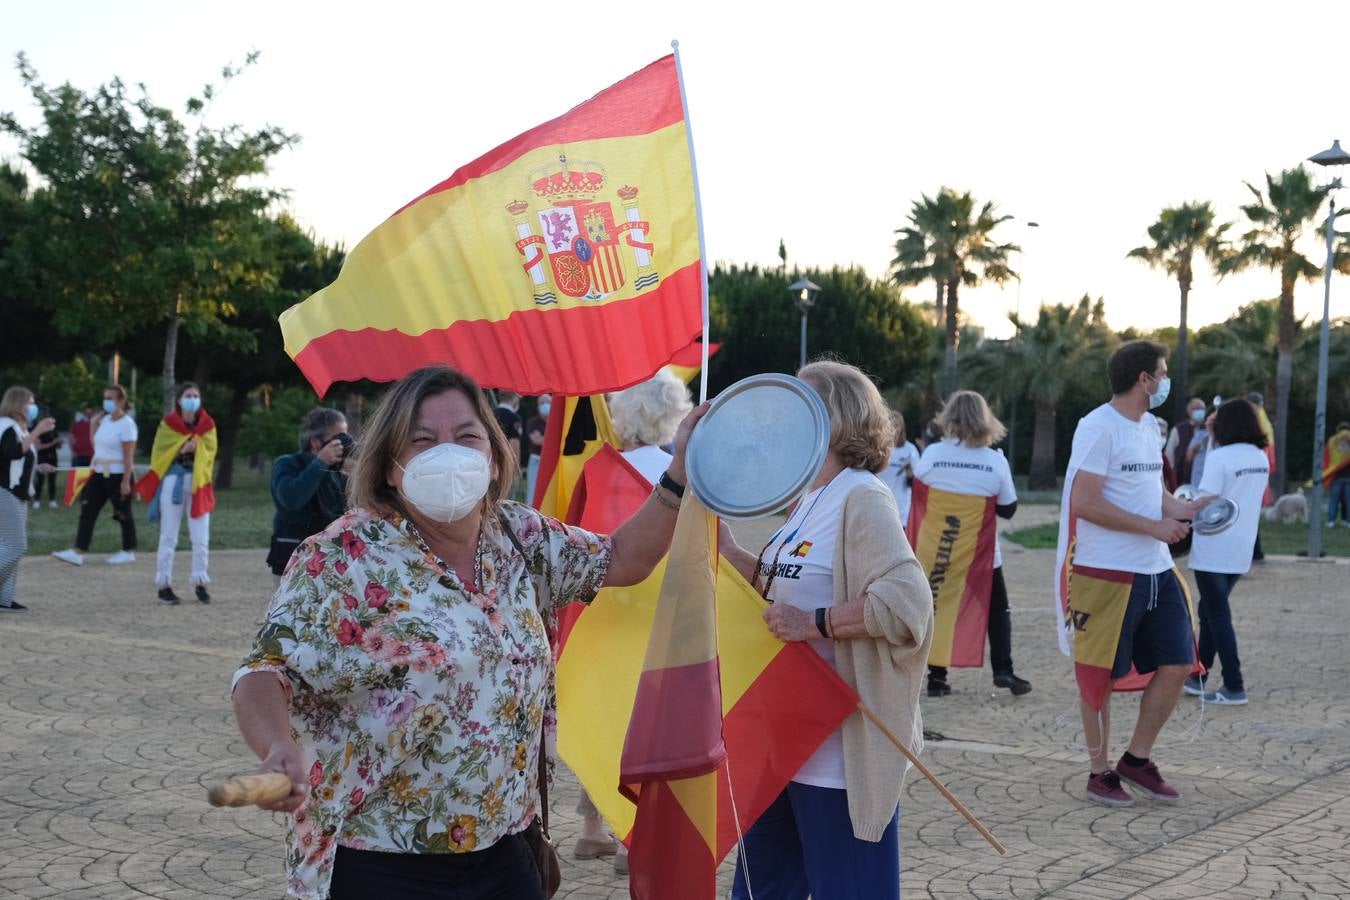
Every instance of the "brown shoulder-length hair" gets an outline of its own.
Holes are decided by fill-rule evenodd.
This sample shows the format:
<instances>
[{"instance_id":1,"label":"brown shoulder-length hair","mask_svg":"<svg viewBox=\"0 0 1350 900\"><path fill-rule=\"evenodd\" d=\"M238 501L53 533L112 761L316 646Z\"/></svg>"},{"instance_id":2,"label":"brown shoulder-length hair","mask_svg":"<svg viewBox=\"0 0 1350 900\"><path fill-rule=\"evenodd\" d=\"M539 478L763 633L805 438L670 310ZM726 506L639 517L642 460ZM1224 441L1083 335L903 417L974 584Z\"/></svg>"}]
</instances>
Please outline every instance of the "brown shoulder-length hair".
<instances>
[{"instance_id":1,"label":"brown shoulder-length hair","mask_svg":"<svg viewBox=\"0 0 1350 900\"><path fill-rule=\"evenodd\" d=\"M373 417L365 425L355 448L356 463L348 484L349 505L386 513L408 514L398 491L388 484L388 474L395 461L410 444L421 404L426 398L457 390L468 398L488 436L494 473L486 497L487 512L491 515L506 497L518 475L519 465L485 395L472 378L448 366L428 366L412 372L385 392Z\"/></svg>"},{"instance_id":2,"label":"brown shoulder-length hair","mask_svg":"<svg viewBox=\"0 0 1350 900\"><path fill-rule=\"evenodd\" d=\"M16 385L9 388L3 393L3 398L0 402L0 416L6 416L15 420L23 429L28 426L26 406L34 400L34 396L30 390L25 387Z\"/></svg>"},{"instance_id":3,"label":"brown shoulder-length hair","mask_svg":"<svg viewBox=\"0 0 1350 900\"><path fill-rule=\"evenodd\" d=\"M874 383L857 367L837 361L821 360L811 363L799 370L797 376L815 388L824 401L830 420L830 448L838 454L846 466L878 473L888 465L894 436L890 413Z\"/></svg>"}]
</instances>

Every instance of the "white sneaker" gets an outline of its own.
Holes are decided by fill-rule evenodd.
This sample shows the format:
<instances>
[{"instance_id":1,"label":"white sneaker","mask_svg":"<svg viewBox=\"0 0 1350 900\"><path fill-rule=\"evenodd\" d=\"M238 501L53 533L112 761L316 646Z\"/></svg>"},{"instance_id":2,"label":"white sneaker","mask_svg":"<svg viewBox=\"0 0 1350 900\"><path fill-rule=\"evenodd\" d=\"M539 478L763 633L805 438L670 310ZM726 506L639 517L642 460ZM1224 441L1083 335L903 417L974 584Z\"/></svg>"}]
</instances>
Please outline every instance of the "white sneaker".
<instances>
[{"instance_id":1,"label":"white sneaker","mask_svg":"<svg viewBox=\"0 0 1350 900\"><path fill-rule=\"evenodd\" d=\"M34 500L36 501L32 501L32 508L35 509L39 509L41 504L40 505L40 501Z\"/></svg>"},{"instance_id":2,"label":"white sneaker","mask_svg":"<svg viewBox=\"0 0 1350 900\"><path fill-rule=\"evenodd\" d=\"M52 499L49 503L49 508L54 508L52 509L58 508L58 502Z\"/></svg>"},{"instance_id":3,"label":"white sneaker","mask_svg":"<svg viewBox=\"0 0 1350 900\"><path fill-rule=\"evenodd\" d=\"M84 562L83 556L73 549L65 549L67 550L53 552L51 555L60 560L75 566L82 566Z\"/></svg>"},{"instance_id":4,"label":"white sneaker","mask_svg":"<svg viewBox=\"0 0 1350 900\"><path fill-rule=\"evenodd\" d=\"M127 551L118 551L107 558L106 563L112 565L127 564L135 561L135 557L134 553Z\"/></svg>"}]
</instances>

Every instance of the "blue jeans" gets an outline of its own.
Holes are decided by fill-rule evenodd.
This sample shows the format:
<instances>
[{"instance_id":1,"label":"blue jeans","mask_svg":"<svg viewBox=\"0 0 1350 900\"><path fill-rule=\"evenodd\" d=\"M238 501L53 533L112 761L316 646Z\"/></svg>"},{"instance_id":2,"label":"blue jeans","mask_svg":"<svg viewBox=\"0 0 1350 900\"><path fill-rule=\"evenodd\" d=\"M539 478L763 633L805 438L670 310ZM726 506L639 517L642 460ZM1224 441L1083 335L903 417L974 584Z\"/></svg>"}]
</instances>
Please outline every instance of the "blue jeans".
<instances>
[{"instance_id":1,"label":"blue jeans","mask_svg":"<svg viewBox=\"0 0 1350 900\"><path fill-rule=\"evenodd\" d=\"M756 900L830 900L900 900L900 852L897 809L877 844L854 838L845 790L812 786L790 782L785 790L743 836L744 852L738 857L732 896L736 900L749 900L751 889ZM748 868L749 890L745 884Z\"/></svg>"},{"instance_id":2,"label":"blue jeans","mask_svg":"<svg viewBox=\"0 0 1350 900\"><path fill-rule=\"evenodd\" d=\"M1334 522L1339 511L1343 522L1350 523L1350 477L1337 477L1332 483L1329 489L1328 506L1327 514L1329 523Z\"/></svg>"},{"instance_id":3,"label":"blue jeans","mask_svg":"<svg viewBox=\"0 0 1350 900\"><path fill-rule=\"evenodd\" d=\"M1229 600L1232 589L1242 576L1237 574L1215 573L1196 570L1194 574L1200 595L1198 610L1200 623L1199 657L1208 672L1212 668L1216 653L1222 665L1222 678L1224 686L1229 692L1244 692L1244 688Z\"/></svg>"}]
</instances>

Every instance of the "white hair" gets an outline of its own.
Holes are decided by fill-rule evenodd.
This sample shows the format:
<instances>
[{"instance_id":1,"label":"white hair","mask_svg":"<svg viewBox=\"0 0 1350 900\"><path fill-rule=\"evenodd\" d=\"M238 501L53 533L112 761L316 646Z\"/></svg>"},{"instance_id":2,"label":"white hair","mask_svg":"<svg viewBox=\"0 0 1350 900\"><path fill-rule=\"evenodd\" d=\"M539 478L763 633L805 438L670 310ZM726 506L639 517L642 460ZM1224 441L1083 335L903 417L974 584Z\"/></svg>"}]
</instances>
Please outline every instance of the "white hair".
<instances>
[{"instance_id":1,"label":"white hair","mask_svg":"<svg viewBox=\"0 0 1350 900\"><path fill-rule=\"evenodd\" d=\"M610 411L617 434L625 446L659 446L672 441L682 420L692 407L688 389L682 381L666 369L661 369L652 379L612 395L610 399Z\"/></svg>"}]
</instances>

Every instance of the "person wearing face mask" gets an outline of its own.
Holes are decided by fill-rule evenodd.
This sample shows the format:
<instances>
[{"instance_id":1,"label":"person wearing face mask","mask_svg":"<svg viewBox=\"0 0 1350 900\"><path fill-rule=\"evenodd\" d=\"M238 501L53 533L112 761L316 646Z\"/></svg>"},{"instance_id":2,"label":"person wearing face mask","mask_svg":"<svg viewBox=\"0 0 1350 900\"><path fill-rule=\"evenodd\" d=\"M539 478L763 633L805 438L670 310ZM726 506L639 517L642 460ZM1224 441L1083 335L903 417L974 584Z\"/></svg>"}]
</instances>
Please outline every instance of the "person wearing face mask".
<instances>
[{"instance_id":1,"label":"person wearing face mask","mask_svg":"<svg viewBox=\"0 0 1350 900\"><path fill-rule=\"evenodd\" d=\"M1061 618L1059 632L1061 651L1074 657L1090 770L1086 793L1090 799L1108 806L1131 806L1135 799L1122 783L1155 800L1177 802L1181 793L1165 781L1150 757L1155 740L1173 711L1196 660L1196 644L1188 606L1167 548L1188 534L1190 520L1212 497L1183 502L1164 491L1157 425L1148 412L1165 402L1170 386L1165 348L1148 340L1122 344L1107 364L1113 398L1078 421L1062 497L1056 585ZM1113 769L1108 762L1111 687L1128 675L1118 688L1138 690L1143 676L1148 676L1129 747Z\"/></svg>"},{"instance_id":2,"label":"person wearing face mask","mask_svg":"<svg viewBox=\"0 0 1350 900\"><path fill-rule=\"evenodd\" d=\"M1188 451L1197 426L1203 424L1205 416L1205 402L1197 397L1193 397L1187 402L1184 416L1171 430L1164 451L1172 467L1177 484L1191 483L1191 469Z\"/></svg>"},{"instance_id":3,"label":"person wearing face mask","mask_svg":"<svg viewBox=\"0 0 1350 900\"><path fill-rule=\"evenodd\" d=\"M300 428L298 453L281 456L274 463L271 476L271 493L276 509L267 564L279 581L297 546L306 538L323 530L345 511L347 476L343 470L352 441L345 416L333 408L317 407L305 415Z\"/></svg>"},{"instance_id":4,"label":"person wearing face mask","mask_svg":"<svg viewBox=\"0 0 1350 900\"><path fill-rule=\"evenodd\" d=\"M1157 423L1159 430L1159 448L1162 453L1163 469L1163 477L1165 489L1169 492L1175 491L1178 485L1173 467L1165 449L1169 435L1169 430L1166 420L1160 416L1154 415L1153 417Z\"/></svg>"},{"instance_id":5,"label":"person wearing face mask","mask_svg":"<svg viewBox=\"0 0 1350 900\"><path fill-rule=\"evenodd\" d=\"M551 411L551 395L545 394L537 397L536 414L526 422L525 429L529 455L526 464L526 486L525 503L533 505L538 472L547 426L547 421Z\"/></svg>"},{"instance_id":6,"label":"person wearing face mask","mask_svg":"<svg viewBox=\"0 0 1350 900\"><path fill-rule=\"evenodd\" d=\"M0 565L0 612L22 612L28 608L16 599L17 573L19 562L27 551L27 505L36 472L44 469L50 475L54 468L38 462L38 449L44 439L55 431L55 421L50 418L38 419L39 409L33 394L24 386L12 386L6 390L0 402L0 488Z\"/></svg>"},{"instance_id":7,"label":"person wearing face mask","mask_svg":"<svg viewBox=\"0 0 1350 900\"><path fill-rule=\"evenodd\" d=\"M215 422L203 408L200 388L192 382L184 382L177 391L173 410L163 418L156 433L151 456L150 470L136 484L136 493L149 503L148 522L161 524L155 581L160 603L177 606L180 601L172 587L172 573L183 511L188 508L188 527L192 553L190 581L197 601L203 604L211 602L206 586L210 581L208 573L210 514L215 505L213 478L218 442Z\"/></svg>"},{"instance_id":8,"label":"person wearing face mask","mask_svg":"<svg viewBox=\"0 0 1350 900\"><path fill-rule=\"evenodd\" d=\"M554 671L547 629L557 607L591 600L601 587L639 583L668 550L685 484L685 445L706 404L690 414L680 427L671 464L645 504L610 537L583 531L506 498L519 466L484 394L469 376L439 365L414 371L387 391L363 437L350 485L350 511L297 548L250 654L234 677L233 702L241 734L262 761L258 771L285 773L293 783L292 795L265 808L292 812L286 859L288 890L304 898L437 897L501 897L540 900L546 895L531 851L548 785L540 783L546 734L555 730L551 697Z\"/></svg>"},{"instance_id":9,"label":"person wearing face mask","mask_svg":"<svg viewBox=\"0 0 1350 900\"><path fill-rule=\"evenodd\" d=\"M103 506L110 502L113 508L113 518L120 523L122 535L122 550L107 557L108 564L124 564L134 562L137 542L131 503L134 474L134 455L139 432L134 419L129 413L127 392L121 385L110 385L104 392L103 413L94 426L94 457L91 461L92 472L80 495L80 518L74 547L52 553L55 558L80 567L92 541L93 530Z\"/></svg>"},{"instance_id":10,"label":"person wearing face mask","mask_svg":"<svg viewBox=\"0 0 1350 900\"><path fill-rule=\"evenodd\" d=\"M1197 485L1203 480L1205 461L1212 442L1207 420L1207 409L1203 406L1192 412L1193 431L1190 444L1186 450L1185 459L1188 469L1188 479L1186 483Z\"/></svg>"}]
</instances>

